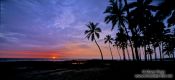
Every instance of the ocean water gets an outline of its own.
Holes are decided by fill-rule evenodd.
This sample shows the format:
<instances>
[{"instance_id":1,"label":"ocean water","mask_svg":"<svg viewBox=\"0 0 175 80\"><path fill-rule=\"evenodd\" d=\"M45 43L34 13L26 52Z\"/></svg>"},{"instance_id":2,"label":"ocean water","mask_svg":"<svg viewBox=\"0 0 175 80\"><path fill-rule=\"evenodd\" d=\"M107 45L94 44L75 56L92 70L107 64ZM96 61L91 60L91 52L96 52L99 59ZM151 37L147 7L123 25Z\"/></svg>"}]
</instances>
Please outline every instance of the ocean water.
<instances>
[{"instance_id":1,"label":"ocean water","mask_svg":"<svg viewBox=\"0 0 175 80\"><path fill-rule=\"evenodd\" d=\"M0 62L11 62L24 61L65 61L65 59L58 59L44 58L0 58Z\"/></svg>"}]
</instances>

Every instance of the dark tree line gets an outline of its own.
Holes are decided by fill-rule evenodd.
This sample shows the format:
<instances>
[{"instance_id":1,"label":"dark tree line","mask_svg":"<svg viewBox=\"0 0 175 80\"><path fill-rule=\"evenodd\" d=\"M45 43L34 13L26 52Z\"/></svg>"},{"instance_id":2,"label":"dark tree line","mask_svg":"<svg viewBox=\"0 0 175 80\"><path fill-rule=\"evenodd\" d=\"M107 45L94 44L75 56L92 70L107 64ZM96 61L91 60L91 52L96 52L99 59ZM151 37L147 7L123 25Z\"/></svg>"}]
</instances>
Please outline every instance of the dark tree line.
<instances>
[{"instance_id":1,"label":"dark tree line","mask_svg":"<svg viewBox=\"0 0 175 80\"><path fill-rule=\"evenodd\" d=\"M105 43L109 42L109 46L112 58L113 60L113 57L110 44L111 45L112 43L117 50L121 49L123 53L122 56L124 61L125 60L127 56L130 61L132 56L132 60L134 60L139 61L144 59L145 61L150 60L166 60L175 59L175 55L174 57L175 51L175 4L174 6L175 1L173 0L164 0L160 1L160 3L156 5L153 5L153 0L138 0L134 2L128 3L127 0L109 0L109 4L104 12L106 16L104 22L107 24L112 24L111 29L112 30L114 30L114 28L117 28L115 38L111 38L111 35L107 35L105 39ZM86 29L85 34L86 34L88 39L91 37L88 36L92 36L91 38L95 38L94 35L96 35L98 39L101 35L94 33L97 30L93 30L90 32L94 34L87 34L89 32ZM95 23L91 22L86 27L93 26L97 27L97 25L91 25ZM122 59L120 53L118 52L120 59ZM96 38L95 40L96 44L97 44ZM144 58L140 57L144 55ZM95 39L90 39L93 41ZM102 56L102 53L100 49L101 54ZM96 28L91 28L94 29Z\"/></svg>"}]
</instances>

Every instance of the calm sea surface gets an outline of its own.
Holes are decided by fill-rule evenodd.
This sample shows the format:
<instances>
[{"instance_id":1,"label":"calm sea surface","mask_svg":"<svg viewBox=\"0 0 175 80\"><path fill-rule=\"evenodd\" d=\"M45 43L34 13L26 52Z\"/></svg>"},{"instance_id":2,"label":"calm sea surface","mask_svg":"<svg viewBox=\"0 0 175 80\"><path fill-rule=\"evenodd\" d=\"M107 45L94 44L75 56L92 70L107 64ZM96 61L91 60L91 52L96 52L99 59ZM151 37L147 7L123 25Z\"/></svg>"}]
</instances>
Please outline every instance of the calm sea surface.
<instances>
[{"instance_id":1,"label":"calm sea surface","mask_svg":"<svg viewBox=\"0 0 175 80\"><path fill-rule=\"evenodd\" d=\"M10 62L23 61L65 61L65 59L58 59L44 58L0 58L0 62Z\"/></svg>"}]
</instances>

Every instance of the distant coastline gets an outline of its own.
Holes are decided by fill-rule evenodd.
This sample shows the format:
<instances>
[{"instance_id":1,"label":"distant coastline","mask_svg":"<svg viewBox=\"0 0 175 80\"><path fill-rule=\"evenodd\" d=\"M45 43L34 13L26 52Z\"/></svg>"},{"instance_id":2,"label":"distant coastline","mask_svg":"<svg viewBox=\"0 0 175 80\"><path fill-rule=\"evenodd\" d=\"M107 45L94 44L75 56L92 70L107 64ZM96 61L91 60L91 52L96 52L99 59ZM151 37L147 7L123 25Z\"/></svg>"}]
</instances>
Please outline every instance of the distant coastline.
<instances>
[{"instance_id":1,"label":"distant coastline","mask_svg":"<svg viewBox=\"0 0 175 80\"><path fill-rule=\"evenodd\" d=\"M58 59L44 58L0 58L0 62L11 62L24 61L65 61L65 59Z\"/></svg>"},{"instance_id":2,"label":"distant coastline","mask_svg":"<svg viewBox=\"0 0 175 80\"><path fill-rule=\"evenodd\" d=\"M91 61L96 60L94 61L99 61L99 59L71 59L63 58L59 59L61 58L57 59L59 58L54 59L50 58L0 58L0 62L15 62L28 61L56 61L60 62L65 61L89 61L89 60ZM166 60L166 57L164 61L174 61L174 59L169 59L167 58ZM105 61L110 61L110 59L105 59ZM151 60L154 61L161 61L159 60ZM120 60L116 60L114 61L118 61ZM131 60L127 60L125 61L129 61ZM143 61L145 60L140 60Z\"/></svg>"}]
</instances>

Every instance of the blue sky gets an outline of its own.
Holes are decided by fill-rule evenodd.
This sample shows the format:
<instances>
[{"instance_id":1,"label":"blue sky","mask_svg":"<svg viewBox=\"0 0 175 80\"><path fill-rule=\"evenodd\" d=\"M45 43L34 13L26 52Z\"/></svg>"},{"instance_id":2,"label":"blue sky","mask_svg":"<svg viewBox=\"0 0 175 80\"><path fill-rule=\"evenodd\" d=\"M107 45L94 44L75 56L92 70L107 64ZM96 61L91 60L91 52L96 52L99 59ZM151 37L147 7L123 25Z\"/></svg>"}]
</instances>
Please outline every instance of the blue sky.
<instances>
[{"instance_id":1,"label":"blue sky","mask_svg":"<svg viewBox=\"0 0 175 80\"><path fill-rule=\"evenodd\" d=\"M23 58L28 57L44 57L44 58L56 56L56 57L65 58L101 58L97 46L93 43L85 38L84 32L87 28L86 25L89 21L98 22L99 26L102 30L101 37L98 41L101 47L104 54L105 58L110 58L108 46L104 43L103 38L104 40L105 35L109 34L114 35L116 28L111 32L111 25L104 24L104 19L105 15L103 13L109 3L108 4L108 0L1 0L0 7L0 58L7 57ZM113 48L114 56L118 58L116 49ZM132 0L127 1L132 3Z\"/></svg>"},{"instance_id":2,"label":"blue sky","mask_svg":"<svg viewBox=\"0 0 175 80\"><path fill-rule=\"evenodd\" d=\"M104 33L102 34L109 33L108 29L110 30L109 26L107 26L103 23L103 19L105 15L103 13L105 9L108 4L108 0L1 0L1 14L0 35L0 43L1 57L10 56L20 56L24 57L28 56L24 54L13 53L13 52L17 51L22 51L43 52L56 51L60 52L57 54L65 53L65 49L70 43L74 43L78 47L89 47L89 45L90 41L87 41L84 36L84 30L87 29L85 25L86 24L90 21L97 22L101 24L99 25L102 29ZM34 55L38 54L40 53L34 53L36 54ZM104 37L102 36L101 40Z\"/></svg>"}]
</instances>

